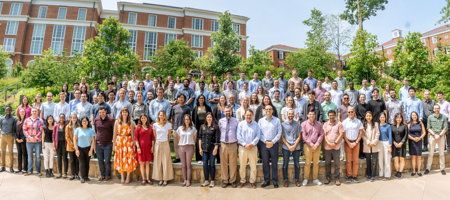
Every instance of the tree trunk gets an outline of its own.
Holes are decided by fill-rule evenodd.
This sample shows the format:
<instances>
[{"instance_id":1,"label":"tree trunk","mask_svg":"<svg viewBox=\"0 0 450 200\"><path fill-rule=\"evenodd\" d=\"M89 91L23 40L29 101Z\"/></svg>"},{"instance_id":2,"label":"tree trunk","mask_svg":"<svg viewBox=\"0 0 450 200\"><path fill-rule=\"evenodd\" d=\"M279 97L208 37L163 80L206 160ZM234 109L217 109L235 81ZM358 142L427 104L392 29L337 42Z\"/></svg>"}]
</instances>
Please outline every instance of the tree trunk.
<instances>
[{"instance_id":1,"label":"tree trunk","mask_svg":"<svg viewBox=\"0 0 450 200\"><path fill-rule=\"evenodd\" d=\"M362 11L361 4L361 0L357 0L357 8L358 18L358 22L359 30L363 30L363 26Z\"/></svg>"}]
</instances>

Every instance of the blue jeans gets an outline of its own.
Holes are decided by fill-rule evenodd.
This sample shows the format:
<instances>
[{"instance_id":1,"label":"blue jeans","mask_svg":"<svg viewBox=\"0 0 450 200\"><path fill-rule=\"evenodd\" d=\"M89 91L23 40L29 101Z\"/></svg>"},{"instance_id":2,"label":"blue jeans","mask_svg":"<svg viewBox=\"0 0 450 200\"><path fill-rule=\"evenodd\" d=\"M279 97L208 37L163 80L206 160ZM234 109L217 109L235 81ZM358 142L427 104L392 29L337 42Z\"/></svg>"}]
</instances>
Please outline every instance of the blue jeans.
<instances>
[{"instance_id":1,"label":"blue jeans","mask_svg":"<svg viewBox=\"0 0 450 200\"><path fill-rule=\"evenodd\" d=\"M33 163L33 150L35 153L35 165L37 173L40 173L41 161L40 156L42 149L42 143L40 142L27 142L26 145L27 149L28 161L28 173L32 173L33 167L32 169Z\"/></svg>"},{"instance_id":2,"label":"blue jeans","mask_svg":"<svg viewBox=\"0 0 450 200\"><path fill-rule=\"evenodd\" d=\"M213 153L211 152L203 152L202 160L203 164L203 169L204 173L205 181L214 181L215 177L215 156L211 154Z\"/></svg>"},{"instance_id":3,"label":"blue jeans","mask_svg":"<svg viewBox=\"0 0 450 200\"><path fill-rule=\"evenodd\" d=\"M278 181L278 152L279 144L278 142L273 144L272 148L266 148L266 146L263 142L259 141L259 147L261 150L262 163L263 167L264 181L266 182L270 182L270 171L272 171L272 180L274 184L279 182Z\"/></svg>"},{"instance_id":4,"label":"blue jeans","mask_svg":"<svg viewBox=\"0 0 450 200\"><path fill-rule=\"evenodd\" d=\"M299 168L300 170L299 164L300 150L296 150L292 152L291 152L288 150L282 149L283 161L283 168L282 170L283 174L283 178L286 182L289 178L288 179L288 174L289 160L291 155L293 157L294 165L294 179L297 181L299 181Z\"/></svg>"},{"instance_id":5,"label":"blue jeans","mask_svg":"<svg viewBox=\"0 0 450 200\"><path fill-rule=\"evenodd\" d=\"M101 176L104 177L111 177L111 162L112 148L112 144L97 144L96 147L96 152L98 160L98 164Z\"/></svg>"}]
</instances>

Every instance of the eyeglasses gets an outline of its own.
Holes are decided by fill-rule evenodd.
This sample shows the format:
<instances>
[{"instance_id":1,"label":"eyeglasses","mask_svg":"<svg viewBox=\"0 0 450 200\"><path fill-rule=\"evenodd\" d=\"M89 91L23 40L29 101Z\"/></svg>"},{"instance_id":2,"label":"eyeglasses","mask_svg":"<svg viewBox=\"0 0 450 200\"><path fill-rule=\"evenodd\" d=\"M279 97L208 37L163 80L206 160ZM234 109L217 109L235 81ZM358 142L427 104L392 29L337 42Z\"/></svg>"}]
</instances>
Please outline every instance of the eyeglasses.
<instances>
[{"instance_id":1,"label":"eyeglasses","mask_svg":"<svg viewBox=\"0 0 450 200\"><path fill-rule=\"evenodd\" d=\"M354 111L348 111L348 113L354 113Z\"/></svg>"}]
</instances>

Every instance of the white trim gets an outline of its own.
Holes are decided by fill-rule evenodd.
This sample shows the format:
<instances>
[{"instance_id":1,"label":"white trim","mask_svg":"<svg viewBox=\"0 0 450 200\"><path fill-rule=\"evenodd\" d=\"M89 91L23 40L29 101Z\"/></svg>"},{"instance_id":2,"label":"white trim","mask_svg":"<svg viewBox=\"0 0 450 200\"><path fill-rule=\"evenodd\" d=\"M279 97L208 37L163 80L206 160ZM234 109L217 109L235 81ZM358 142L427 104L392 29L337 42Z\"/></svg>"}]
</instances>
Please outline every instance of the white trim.
<instances>
[{"instance_id":1,"label":"white trim","mask_svg":"<svg viewBox=\"0 0 450 200\"><path fill-rule=\"evenodd\" d=\"M68 19L63 20L46 18L47 19L35 18L30 18L29 22L27 23L34 24L47 24L60 25L77 26L81 26L94 27L98 24L97 23L96 21L88 21L70 20L66 20Z\"/></svg>"},{"instance_id":2,"label":"white trim","mask_svg":"<svg viewBox=\"0 0 450 200\"><path fill-rule=\"evenodd\" d=\"M147 13L165 15L180 17L184 17L183 10L182 8L171 7L165 6L160 6L148 4L139 3L125 2L118 2L117 5L120 12L122 9L122 7L124 11L134 12Z\"/></svg>"},{"instance_id":3,"label":"white trim","mask_svg":"<svg viewBox=\"0 0 450 200\"><path fill-rule=\"evenodd\" d=\"M23 15L16 16L6 15L0 15L0 21L20 21L18 22L22 21L21 22L27 21L28 17L29 16Z\"/></svg>"},{"instance_id":4,"label":"white trim","mask_svg":"<svg viewBox=\"0 0 450 200\"><path fill-rule=\"evenodd\" d=\"M184 28L182 29L184 34L197 35L207 36L211 36L211 35L213 32L209 30L198 30L190 28Z\"/></svg>"},{"instance_id":5,"label":"white trim","mask_svg":"<svg viewBox=\"0 0 450 200\"><path fill-rule=\"evenodd\" d=\"M105 19L111 17L115 18L116 19L120 18L119 17L119 12L115 10L103 10L101 13L100 18L104 18Z\"/></svg>"},{"instance_id":6,"label":"white trim","mask_svg":"<svg viewBox=\"0 0 450 200\"><path fill-rule=\"evenodd\" d=\"M93 8L93 4L95 3L95 8L99 10L103 9L102 8L101 4L101 0L73 0L69 1L61 0L35 0L31 3L34 5L48 5L63 6L76 7Z\"/></svg>"},{"instance_id":7,"label":"white trim","mask_svg":"<svg viewBox=\"0 0 450 200\"><path fill-rule=\"evenodd\" d=\"M421 39L429 38L435 36L440 35L445 33L450 32L450 27L449 29L439 32L438 32L434 34L421 37Z\"/></svg>"},{"instance_id":8,"label":"white trim","mask_svg":"<svg viewBox=\"0 0 450 200\"><path fill-rule=\"evenodd\" d=\"M179 34L183 34L182 30L178 29L174 29L162 27L152 27L144 25L136 25L126 24L122 24L122 26L126 29L130 30L145 31L151 32L166 33Z\"/></svg>"},{"instance_id":9,"label":"white trim","mask_svg":"<svg viewBox=\"0 0 450 200\"><path fill-rule=\"evenodd\" d=\"M185 16L200 17L200 18L213 19L218 20L221 13L221 12L210 11L197 9L191 8L185 8ZM249 18L242 16L235 15L231 15L232 22L242 24L246 24L249 19Z\"/></svg>"},{"instance_id":10,"label":"white trim","mask_svg":"<svg viewBox=\"0 0 450 200\"><path fill-rule=\"evenodd\" d=\"M23 3L31 2L31 0L1 0L4 2L25 2Z\"/></svg>"}]
</instances>

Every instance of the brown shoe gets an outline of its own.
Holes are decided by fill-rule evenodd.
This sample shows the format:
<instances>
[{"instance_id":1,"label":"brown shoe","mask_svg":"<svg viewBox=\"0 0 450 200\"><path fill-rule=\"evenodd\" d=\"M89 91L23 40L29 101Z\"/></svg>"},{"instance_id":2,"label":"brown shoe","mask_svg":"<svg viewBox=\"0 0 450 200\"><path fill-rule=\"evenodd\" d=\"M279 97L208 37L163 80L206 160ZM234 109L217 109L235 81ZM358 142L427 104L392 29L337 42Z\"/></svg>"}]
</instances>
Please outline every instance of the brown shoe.
<instances>
[{"instance_id":1,"label":"brown shoe","mask_svg":"<svg viewBox=\"0 0 450 200\"><path fill-rule=\"evenodd\" d=\"M335 182L336 187L337 186L340 186L341 184L340 180L338 178Z\"/></svg>"},{"instance_id":2,"label":"brown shoe","mask_svg":"<svg viewBox=\"0 0 450 200\"><path fill-rule=\"evenodd\" d=\"M247 184L245 183L240 183L240 186L238 187L242 188Z\"/></svg>"},{"instance_id":3,"label":"brown shoe","mask_svg":"<svg viewBox=\"0 0 450 200\"><path fill-rule=\"evenodd\" d=\"M254 183L250 183L250 186L254 189L256 189L256 184Z\"/></svg>"},{"instance_id":4,"label":"brown shoe","mask_svg":"<svg viewBox=\"0 0 450 200\"><path fill-rule=\"evenodd\" d=\"M237 184L238 183L235 182L231 183L231 184L233 188L237 188Z\"/></svg>"},{"instance_id":5,"label":"brown shoe","mask_svg":"<svg viewBox=\"0 0 450 200\"><path fill-rule=\"evenodd\" d=\"M289 187L289 182L288 181L284 181L284 187Z\"/></svg>"},{"instance_id":6,"label":"brown shoe","mask_svg":"<svg viewBox=\"0 0 450 200\"><path fill-rule=\"evenodd\" d=\"M295 185L298 187L301 187L301 183L299 181L295 181Z\"/></svg>"},{"instance_id":7,"label":"brown shoe","mask_svg":"<svg viewBox=\"0 0 450 200\"><path fill-rule=\"evenodd\" d=\"M228 185L228 183L222 183L221 187L224 188L226 188Z\"/></svg>"}]
</instances>

